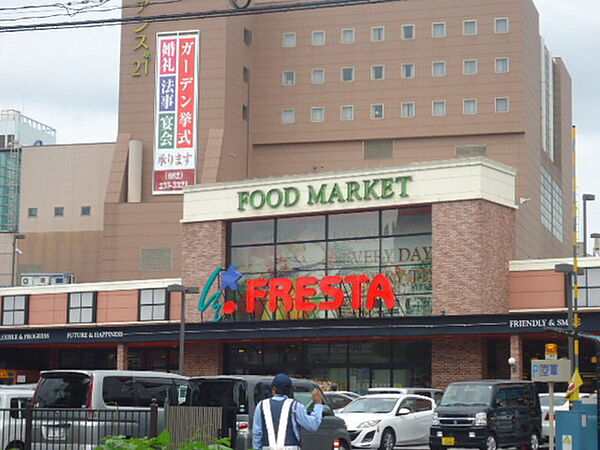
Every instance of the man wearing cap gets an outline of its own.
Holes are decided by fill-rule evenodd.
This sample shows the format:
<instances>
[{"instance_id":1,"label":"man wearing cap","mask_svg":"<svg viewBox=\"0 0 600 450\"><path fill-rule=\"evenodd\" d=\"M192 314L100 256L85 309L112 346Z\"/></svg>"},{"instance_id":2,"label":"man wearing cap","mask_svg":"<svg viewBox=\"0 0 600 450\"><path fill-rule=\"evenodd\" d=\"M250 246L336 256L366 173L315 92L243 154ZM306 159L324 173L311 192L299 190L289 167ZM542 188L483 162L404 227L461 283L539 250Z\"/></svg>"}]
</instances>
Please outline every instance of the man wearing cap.
<instances>
[{"instance_id":1,"label":"man wearing cap","mask_svg":"<svg viewBox=\"0 0 600 450\"><path fill-rule=\"evenodd\" d=\"M303 404L290 398L286 394L292 393L292 380L285 374L279 373L273 380L271 385L273 397L262 400L257 406L254 413L253 426L253 448L257 450L301 450L301 443L300 426L310 431L316 431L321 424L323 407L323 397L318 389L314 389L312 393L314 405L313 413L309 414Z\"/></svg>"}]
</instances>

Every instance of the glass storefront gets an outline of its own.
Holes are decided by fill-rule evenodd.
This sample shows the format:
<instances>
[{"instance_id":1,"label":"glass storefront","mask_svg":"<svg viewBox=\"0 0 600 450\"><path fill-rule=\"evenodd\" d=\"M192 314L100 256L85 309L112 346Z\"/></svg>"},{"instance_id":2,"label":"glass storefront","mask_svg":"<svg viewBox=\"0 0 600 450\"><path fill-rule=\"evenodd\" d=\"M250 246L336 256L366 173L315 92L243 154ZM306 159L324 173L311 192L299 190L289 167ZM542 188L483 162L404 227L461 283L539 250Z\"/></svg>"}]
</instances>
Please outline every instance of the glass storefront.
<instances>
[{"instance_id":1,"label":"glass storefront","mask_svg":"<svg viewBox=\"0 0 600 450\"><path fill-rule=\"evenodd\" d=\"M178 348L174 347L160 347L156 348L148 347L138 348L134 347L130 347L128 351L128 366L129 370L147 370L170 371L176 371L178 368Z\"/></svg>"},{"instance_id":2,"label":"glass storefront","mask_svg":"<svg viewBox=\"0 0 600 450\"><path fill-rule=\"evenodd\" d=\"M313 379L338 390L350 390L364 394L369 387L378 387L429 386L431 382L431 341L357 340L344 341L314 342L264 342L227 344L225 351L225 374L248 374L271 375L284 371L292 376Z\"/></svg>"},{"instance_id":3,"label":"glass storefront","mask_svg":"<svg viewBox=\"0 0 600 450\"><path fill-rule=\"evenodd\" d=\"M429 206L394 209L232 222L229 229L228 263L237 265L238 271L244 275L238 292L228 292L229 299L241 304L245 296L245 281L254 278L270 279L280 277L295 280L300 277L312 276L321 279L325 276L367 275L370 279L383 272L392 283L396 298L394 310L381 306L372 310L350 308L352 287L349 283L339 283L346 299L341 309L330 311L317 310L308 312L286 311L283 305L275 312L269 311L264 300L259 300L255 313L251 315L244 312L246 308L240 308L231 318L235 320L254 320L295 319L349 317L383 317L431 314L431 241L431 211ZM311 302L316 303L330 299L317 290L316 295L311 297ZM368 282L362 285L364 299L368 288Z\"/></svg>"}]
</instances>

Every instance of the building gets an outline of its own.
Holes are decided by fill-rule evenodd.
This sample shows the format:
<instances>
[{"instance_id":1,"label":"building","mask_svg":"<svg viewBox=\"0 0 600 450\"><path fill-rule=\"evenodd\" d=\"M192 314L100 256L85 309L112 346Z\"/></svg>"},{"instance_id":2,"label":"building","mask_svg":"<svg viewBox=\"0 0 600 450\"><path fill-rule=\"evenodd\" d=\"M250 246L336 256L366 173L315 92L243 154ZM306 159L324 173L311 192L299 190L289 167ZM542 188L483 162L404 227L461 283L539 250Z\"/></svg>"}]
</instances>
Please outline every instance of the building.
<instances>
[{"instance_id":1,"label":"building","mask_svg":"<svg viewBox=\"0 0 600 450\"><path fill-rule=\"evenodd\" d=\"M67 287L9 288L1 295L36 312L23 323L3 323L4 341L51 351L39 362L50 368L89 365L175 368L179 295L166 292L169 284L199 287L203 295L186 301L188 373L276 372L284 367L295 375L334 380L344 388L363 390L367 385L430 384L440 387L455 379L522 376L526 362L511 372L506 362L510 354L523 362L524 334L538 332L527 325L540 313L513 311L509 265L512 260L570 255L572 150L570 78L560 58L551 58L539 35L538 16L531 0L487 1L411 0L330 9L124 26L122 30L119 138L113 145L46 147L43 152L60 152L78 173L70 183L23 184L22 225L25 235L19 272L75 272L80 284ZM168 7L154 4L124 10L130 17L166 13ZM49 163L28 148L24 150L24 172ZM55 164L53 178L67 180L74 170ZM201 2L206 10L223 8L220 0ZM185 12L187 5L169 4L168 13ZM92 346L103 361L87 361ZM6 368L20 355L4 353ZM549 313L562 322L563 310Z\"/></svg>"}]
</instances>

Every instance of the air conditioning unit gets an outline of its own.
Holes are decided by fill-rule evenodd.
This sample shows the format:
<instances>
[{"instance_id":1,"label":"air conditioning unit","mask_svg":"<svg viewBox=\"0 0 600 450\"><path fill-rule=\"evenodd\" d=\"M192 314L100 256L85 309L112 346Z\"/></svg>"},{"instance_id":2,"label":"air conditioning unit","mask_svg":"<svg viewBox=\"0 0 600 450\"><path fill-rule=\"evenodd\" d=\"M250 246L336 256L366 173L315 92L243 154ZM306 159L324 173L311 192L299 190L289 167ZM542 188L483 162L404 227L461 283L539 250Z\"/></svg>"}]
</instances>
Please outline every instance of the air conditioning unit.
<instances>
[{"instance_id":1,"label":"air conditioning unit","mask_svg":"<svg viewBox=\"0 0 600 450\"><path fill-rule=\"evenodd\" d=\"M29 273L21 275L21 286L38 286L55 285L72 284L75 282L75 278L74 273L69 272L67 273Z\"/></svg>"},{"instance_id":2,"label":"air conditioning unit","mask_svg":"<svg viewBox=\"0 0 600 450\"><path fill-rule=\"evenodd\" d=\"M21 276L21 285L24 286L32 286L33 284L33 277L31 276Z\"/></svg>"}]
</instances>

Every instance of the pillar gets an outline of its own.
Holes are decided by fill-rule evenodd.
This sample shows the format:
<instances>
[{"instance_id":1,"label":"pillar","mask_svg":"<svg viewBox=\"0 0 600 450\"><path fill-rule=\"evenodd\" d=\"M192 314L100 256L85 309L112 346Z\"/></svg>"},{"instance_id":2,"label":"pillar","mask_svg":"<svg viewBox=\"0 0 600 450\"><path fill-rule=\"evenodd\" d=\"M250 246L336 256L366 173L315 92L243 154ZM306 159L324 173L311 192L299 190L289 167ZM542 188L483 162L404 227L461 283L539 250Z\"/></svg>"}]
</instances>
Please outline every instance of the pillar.
<instances>
[{"instance_id":1,"label":"pillar","mask_svg":"<svg viewBox=\"0 0 600 450\"><path fill-rule=\"evenodd\" d=\"M128 346L125 344L118 344L117 347L117 353L116 358L117 366L117 370L128 370Z\"/></svg>"},{"instance_id":2,"label":"pillar","mask_svg":"<svg viewBox=\"0 0 600 450\"><path fill-rule=\"evenodd\" d=\"M466 381L479 380L487 378L487 343L486 339L481 337L470 336L468 337L445 337L432 339L432 387L443 389L449 384L458 381Z\"/></svg>"},{"instance_id":3,"label":"pillar","mask_svg":"<svg viewBox=\"0 0 600 450\"><path fill-rule=\"evenodd\" d=\"M523 379L523 343L521 337L518 335L511 335L510 340L510 357L515 358L515 364L511 366L510 370L511 374L511 379L519 380Z\"/></svg>"}]
</instances>

